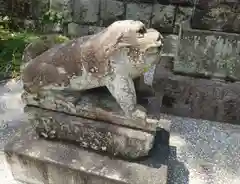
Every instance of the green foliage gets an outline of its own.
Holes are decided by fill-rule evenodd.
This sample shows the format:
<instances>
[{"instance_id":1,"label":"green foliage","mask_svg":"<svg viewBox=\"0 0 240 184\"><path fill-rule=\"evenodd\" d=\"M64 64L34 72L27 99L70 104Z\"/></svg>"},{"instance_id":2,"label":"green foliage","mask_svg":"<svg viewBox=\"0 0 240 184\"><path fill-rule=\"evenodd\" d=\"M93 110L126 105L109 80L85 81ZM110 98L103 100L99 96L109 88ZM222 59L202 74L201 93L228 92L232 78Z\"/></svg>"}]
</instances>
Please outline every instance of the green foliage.
<instances>
[{"instance_id":1,"label":"green foliage","mask_svg":"<svg viewBox=\"0 0 240 184\"><path fill-rule=\"evenodd\" d=\"M58 12L53 10L50 10L46 12L43 16L41 20L43 24L54 23L62 23L64 19L63 13L62 12Z\"/></svg>"},{"instance_id":2,"label":"green foliage","mask_svg":"<svg viewBox=\"0 0 240 184\"><path fill-rule=\"evenodd\" d=\"M0 78L3 77L15 77L19 76L20 66L22 62L22 54L26 46L30 43L39 39L41 39L41 35L37 35L31 32L23 31L14 31L9 28L9 22L11 21L9 17L5 16L6 17L0 17ZM67 37L61 36L62 35L55 37L55 42L57 43L61 43L67 40Z\"/></svg>"},{"instance_id":3,"label":"green foliage","mask_svg":"<svg viewBox=\"0 0 240 184\"><path fill-rule=\"evenodd\" d=\"M19 71L21 60L22 53L27 43L29 43L33 40L38 38L34 34L25 32L15 32L10 30L8 26L9 17L0 17L0 23L1 21L0 30L0 74L1 76L5 76L12 75L19 72Z\"/></svg>"}]
</instances>

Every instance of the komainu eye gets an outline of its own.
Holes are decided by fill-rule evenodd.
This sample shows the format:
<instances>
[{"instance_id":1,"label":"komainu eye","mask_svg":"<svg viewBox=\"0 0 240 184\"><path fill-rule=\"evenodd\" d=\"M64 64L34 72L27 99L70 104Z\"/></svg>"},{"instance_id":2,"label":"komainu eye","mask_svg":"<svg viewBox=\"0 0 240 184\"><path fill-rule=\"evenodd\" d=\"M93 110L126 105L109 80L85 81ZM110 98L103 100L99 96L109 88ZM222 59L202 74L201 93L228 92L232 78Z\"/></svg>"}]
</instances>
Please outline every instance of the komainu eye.
<instances>
[{"instance_id":1,"label":"komainu eye","mask_svg":"<svg viewBox=\"0 0 240 184\"><path fill-rule=\"evenodd\" d=\"M138 33L143 34L145 34L147 31L145 27L144 26L142 27L138 30Z\"/></svg>"},{"instance_id":2,"label":"komainu eye","mask_svg":"<svg viewBox=\"0 0 240 184\"><path fill-rule=\"evenodd\" d=\"M140 28L137 32L142 38L144 35L147 31L145 27L144 26Z\"/></svg>"}]
</instances>

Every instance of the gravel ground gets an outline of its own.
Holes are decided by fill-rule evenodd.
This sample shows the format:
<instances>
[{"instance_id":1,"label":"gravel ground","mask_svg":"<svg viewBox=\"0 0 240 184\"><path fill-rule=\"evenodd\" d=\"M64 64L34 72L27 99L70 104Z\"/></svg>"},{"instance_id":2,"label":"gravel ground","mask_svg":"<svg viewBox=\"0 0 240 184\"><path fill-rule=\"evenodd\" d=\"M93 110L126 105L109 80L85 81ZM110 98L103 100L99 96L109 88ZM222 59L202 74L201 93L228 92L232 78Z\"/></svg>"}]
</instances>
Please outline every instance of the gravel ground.
<instances>
[{"instance_id":1,"label":"gravel ground","mask_svg":"<svg viewBox=\"0 0 240 184\"><path fill-rule=\"evenodd\" d=\"M171 116L168 116L172 123L170 141L171 149L169 171L169 184L240 184L240 126L236 126L228 124L224 124L216 122ZM23 105L20 100L21 84L10 80L9 82L0 84L0 159L1 163L0 168L0 179L2 184L21 184L18 182L14 181L11 175L11 172L4 158L3 152L3 148L8 139L13 136L15 131L20 125L22 120L26 118L23 113Z\"/></svg>"}]
</instances>

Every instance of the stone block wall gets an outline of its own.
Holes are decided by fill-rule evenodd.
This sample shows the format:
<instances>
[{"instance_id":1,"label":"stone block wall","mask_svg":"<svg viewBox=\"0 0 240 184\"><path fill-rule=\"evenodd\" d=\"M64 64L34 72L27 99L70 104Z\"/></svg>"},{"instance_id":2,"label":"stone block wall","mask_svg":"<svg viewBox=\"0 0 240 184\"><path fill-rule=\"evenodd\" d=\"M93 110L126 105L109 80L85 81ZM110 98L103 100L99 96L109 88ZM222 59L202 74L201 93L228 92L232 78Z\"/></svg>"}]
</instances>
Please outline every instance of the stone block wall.
<instances>
[{"instance_id":1,"label":"stone block wall","mask_svg":"<svg viewBox=\"0 0 240 184\"><path fill-rule=\"evenodd\" d=\"M228 122L233 123L239 123L240 115L238 112L240 108L240 98L238 97L240 93L240 23L240 0L10 0L0 0L0 14L9 14L22 20L25 26L41 27L41 31L46 32L61 32L71 37L80 36L96 33L116 20L130 19L141 20L149 27L153 27L159 30L165 36L164 55L155 70L155 74L153 78L152 87L144 87L140 88L149 92L145 93L157 96L162 112L183 116ZM62 22L41 25L40 21L44 13L50 9L60 13L63 18Z\"/></svg>"},{"instance_id":2,"label":"stone block wall","mask_svg":"<svg viewBox=\"0 0 240 184\"><path fill-rule=\"evenodd\" d=\"M99 31L103 27L105 27L117 20L128 19L135 19L143 21L148 27L153 27L160 30L163 33L170 33L174 32L175 24L180 23L180 22L189 18L193 9L194 4L192 1L182 0L109 0L38 0L13 0L9 1L5 0L0 0L0 14L7 14L17 18L35 22L35 25L39 23L38 21L48 9L63 13L63 23L57 31L64 31L64 33L73 36L89 34ZM47 31L56 31L56 29L47 29Z\"/></svg>"},{"instance_id":3,"label":"stone block wall","mask_svg":"<svg viewBox=\"0 0 240 184\"><path fill-rule=\"evenodd\" d=\"M162 102L161 111L167 113L178 115L224 122L239 124L240 116L239 110L240 108L240 75L240 55L239 24L240 13L239 9L240 5L240 0L199 0L195 2L194 7L191 11L190 19L184 23L182 22L175 41L176 51L173 55L172 59L163 59L156 69L153 83L153 87L156 94L162 94ZM178 11L183 7L178 6Z\"/></svg>"},{"instance_id":4,"label":"stone block wall","mask_svg":"<svg viewBox=\"0 0 240 184\"><path fill-rule=\"evenodd\" d=\"M35 24L39 24L39 20L44 16L42 15L50 9L60 13L63 17L63 21L61 25L57 25L62 29L57 29L57 31L64 31L64 33L74 36L88 34L96 32L107 26L116 20L127 19L134 19L143 21L148 27L153 27L159 30L163 33L177 33L178 31L176 26L182 22L188 20L190 21L191 28L203 30L208 30L238 33L240 32L240 7L239 0L10 0L0 0L0 14L7 14L17 18L35 22ZM56 29L48 29L45 31L56 31Z\"/></svg>"}]
</instances>

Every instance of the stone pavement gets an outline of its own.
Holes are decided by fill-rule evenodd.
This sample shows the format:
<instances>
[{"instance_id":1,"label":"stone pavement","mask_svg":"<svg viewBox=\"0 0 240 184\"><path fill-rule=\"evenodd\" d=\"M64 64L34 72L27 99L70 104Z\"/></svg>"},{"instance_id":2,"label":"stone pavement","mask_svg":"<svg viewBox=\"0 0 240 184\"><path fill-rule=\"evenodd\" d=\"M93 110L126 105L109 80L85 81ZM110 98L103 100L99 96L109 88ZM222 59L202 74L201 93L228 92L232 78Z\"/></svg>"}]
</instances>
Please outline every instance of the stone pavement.
<instances>
[{"instance_id":1,"label":"stone pavement","mask_svg":"<svg viewBox=\"0 0 240 184\"><path fill-rule=\"evenodd\" d=\"M240 184L240 179L240 126L238 126L227 124L223 124L216 122L171 116L167 117L172 121L170 138L171 152L169 170L169 184ZM23 109L23 105L20 100L21 84L11 81L6 84L2 83L0 87L0 158L1 162L0 167L0 180L2 184L21 184L13 180L8 166L4 159L3 148L8 139L12 137L24 118Z\"/></svg>"}]
</instances>

